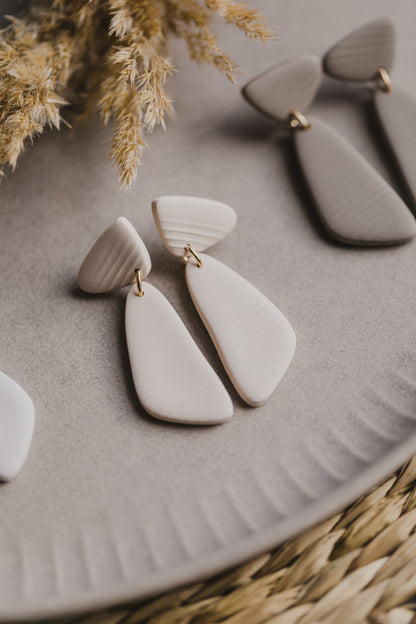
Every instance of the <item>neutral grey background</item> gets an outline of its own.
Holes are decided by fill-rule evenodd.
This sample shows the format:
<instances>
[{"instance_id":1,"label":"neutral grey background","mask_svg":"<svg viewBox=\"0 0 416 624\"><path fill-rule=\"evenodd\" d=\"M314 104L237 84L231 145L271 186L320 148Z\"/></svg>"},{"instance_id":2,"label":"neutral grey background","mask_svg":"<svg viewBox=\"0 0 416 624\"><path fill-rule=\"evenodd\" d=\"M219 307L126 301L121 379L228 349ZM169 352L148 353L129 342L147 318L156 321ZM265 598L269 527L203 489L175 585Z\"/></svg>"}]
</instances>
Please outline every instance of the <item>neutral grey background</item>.
<instances>
[{"instance_id":1,"label":"neutral grey background","mask_svg":"<svg viewBox=\"0 0 416 624\"><path fill-rule=\"evenodd\" d=\"M316 222L308 196L294 166L292 149L270 122L263 119L242 100L239 91L214 71L188 62L182 43L171 46L179 71L169 86L177 111L167 122L167 133L158 128L149 139L151 150L145 153L135 189L130 193L120 192L114 169L107 159L112 131L94 122L75 134L51 132L37 140L1 185L1 266L0 367L30 392L36 407L36 431L26 467L16 481L0 487L0 617L7 618L52 613L148 593L220 568L269 547L351 499L416 450L415 276L416 242L392 249L355 249L332 244ZM182 265L164 250L151 217L151 198L164 194L189 194L213 197L233 205L239 218L236 230L211 253L244 275L275 302L295 327L299 344L292 366L271 400L261 409L246 408L232 389L186 291ZM170 299L230 392L236 406L234 419L225 426L199 429L159 423L144 414L133 389L124 336L124 292L90 297L79 292L75 278L82 259L97 236L120 214L131 220L149 247L154 267L148 279ZM398 56L392 79L416 92L415 1L327 0L280 2L273 0L251 0L278 29L278 41L266 45L250 43L230 27L223 30L222 44L241 67L240 84L275 63L307 51L319 55L350 29L377 15L392 15L399 31ZM344 134L387 178L394 181L374 127L364 91L326 79L312 111Z\"/></svg>"}]
</instances>

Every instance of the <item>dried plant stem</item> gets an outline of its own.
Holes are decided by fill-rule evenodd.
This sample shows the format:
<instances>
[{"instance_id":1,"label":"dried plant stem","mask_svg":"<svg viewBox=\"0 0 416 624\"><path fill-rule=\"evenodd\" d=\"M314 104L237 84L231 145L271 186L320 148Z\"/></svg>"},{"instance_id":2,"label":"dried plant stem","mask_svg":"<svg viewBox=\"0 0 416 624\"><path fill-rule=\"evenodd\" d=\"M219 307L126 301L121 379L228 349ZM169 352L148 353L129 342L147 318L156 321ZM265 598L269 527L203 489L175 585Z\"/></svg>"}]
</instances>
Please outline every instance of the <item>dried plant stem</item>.
<instances>
[{"instance_id":1,"label":"dried plant stem","mask_svg":"<svg viewBox=\"0 0 416 624\"><path fill-rule=\"evenodd\" d=\"M267 40L273 35L261 15L246 4L227 0L35 0L30 10L20 18L10 18L10 25L0 34L0 167L8 164L14 169L20 154L24 151L26 144L47 127L59 128L62 122L61 108L70 104L78 119L84 119L96 109L104 123L116 122L110 155L118 168L121 183L124 188L132 188L145 143L144 133L152 131L156 125L164 125L165 114L172 110L172 103L166 91L166 83L175 71L168 54L167 37L172 33L184 39L193 60L211 64L233 81L236 66L221 49L211 27L214 16L221 16L226 22L242 30L249 38Z\"/></svg>"}]
</instances>

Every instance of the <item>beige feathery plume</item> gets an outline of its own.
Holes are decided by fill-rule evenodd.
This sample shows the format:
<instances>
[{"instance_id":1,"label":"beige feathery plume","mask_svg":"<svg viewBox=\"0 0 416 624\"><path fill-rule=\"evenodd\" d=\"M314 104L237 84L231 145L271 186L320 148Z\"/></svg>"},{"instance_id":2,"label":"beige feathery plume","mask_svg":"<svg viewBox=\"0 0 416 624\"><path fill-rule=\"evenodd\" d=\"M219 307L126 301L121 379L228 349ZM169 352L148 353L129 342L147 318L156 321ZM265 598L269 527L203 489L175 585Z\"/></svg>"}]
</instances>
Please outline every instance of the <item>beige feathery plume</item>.
<instances>
[{"instance_id":1,"label":"beige feathery plume","mask_svg":"<svg viewBox=\"0 0 416 624\"><path fill-rule=\"evenodd\" d=\"M131 188L135 180L142 153L146 145L143 134L152 131L156 125L165 125L165 113L172 110L172 102L166 91L166 83L175 70L168 53L167 37L172 33L183 39L193 60L211 64L233 81L236 66L222 50L212 29L212 20L218 16L240 29L250 38L264 41L272 37L272 32L260 14L246 4L229 0L34 0L29 11L19 18L9 18L11 24L0 33L0 167L7 164L14 168L27 143L47 127L59 128L62 122L61 109L69 104L79 120L97 110L104 123L114 120L115 127L110 155L117 166L122 187Z\"/></svg>"}]
</instances>

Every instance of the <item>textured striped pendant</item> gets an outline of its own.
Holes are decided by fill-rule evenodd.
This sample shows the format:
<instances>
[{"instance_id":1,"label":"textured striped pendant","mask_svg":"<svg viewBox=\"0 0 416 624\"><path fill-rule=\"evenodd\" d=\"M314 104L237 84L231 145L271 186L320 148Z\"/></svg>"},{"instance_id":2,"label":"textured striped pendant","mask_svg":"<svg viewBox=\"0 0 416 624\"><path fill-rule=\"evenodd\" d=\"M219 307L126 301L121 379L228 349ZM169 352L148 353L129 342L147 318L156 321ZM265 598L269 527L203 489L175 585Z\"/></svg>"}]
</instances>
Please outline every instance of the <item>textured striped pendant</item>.
<instances>
[{"instance_id":1,"label":"textured striped pendant","mask_svg":"<svg viewBox=\"0 0 416 624\"><path fill-rule=\"evenodd\" d=\"M322 72L320 60L312 55L303 55L297 58L287 61L275 66L254 78L242 88L242 93L246 100L263 114L278 122L286 124L292 110L304 112L314 99L322 79Z\"/></svg>"},{"instance_id":2,"label":"textured striped pendant","mask_svg":"<svg viewBox=\"0 0 416 624\"><path fill-rule=\"evenodd\" d=\"M119 217L97 240L85 258L79 270L78 281L80 288L86 292L97 294L111 291L133 283L135 276L135 269L140 268L143 280L151 271L151 261L146 247L132 224L124 217Z\"/></svg>"},{"instance_id":3,"label":"textured striped pendant","mask_svg":"<svg viewBox=\"0 0 416 624\"><path fill-rule=\"evenodd\" d=\"M235 211L227 205L202 198L165 196L153 201L153 213L159 230L167 248L176 256L182 256L186 263L186 280L194 304L207 329L233 385L244 401L253 406L261 405L268 399L283 377L292 359L296 344L295 334L290 324L280 311L262 294L241 276L215 259L200 252L225 236L236 225Z\"/></svg>"},{"instance_id":4,"label":"textured striped pendant","mask_svg":"<svg viewBox=\"0 0 416 624\"><path fill-rule=\"evenodd\" d=\"M14 478L22 468L28 454L33 434L35 417L33 404L27 393L14 381L4 373L0 371L0 481L8 481Z\"/></svg>"},{"instance_id":5,"label":"textured striped pendant","mask_svg":"<svg viewBox=\"0 0 416 624\"><path fill-rule=\"evenodd\" d=\"M165 246L174 255L182 257L184 253L184 246L191 241L195 251L202 252L227 236L236 225L236 215L233 209L224 203L210 199L188 196L164 196L153 200L152 207L154 219Z\"/></svg>"},{"instance_id":6,"label":"textured striped pendant","mask_svg":"<svg viewBox=\"0 0 416 624\"><path fill-rule=\"evenodd\" d=\"M186 280L194 304L211 337L226 370L235 388L244 401L253 406L261 405L267 400L276 388L287 370L295 352L296 344L295 332L289 322L276 306L244 278L222 263L207 255L201 254L202 266L200 267L190 259L186 266Z\"/></svg>"},{"instance_id":7,"label":"textured striped pendant","mask_svg":"<svg viewBox=\"0 0 416 624\"><path fill-rule=\"evenodd\" d=\"M395 85L390 93L378 89L374 95L375 110L390 148L394 155L397 164L415 203L416 203L416 133L412 130L411 125L416 116L416 97L401 87Z\"/></svg>"},{"instance_id":8,"label":"textured striped pendant","mask_svg":"<svg viewBox=\"0 0 416 624\"><path fill-rule=\"evenodd\" d=\"M328 51L323 60L324 71L329 75L339 79L355 81L369 81L374 79L378 67L384 67L389 73L393 65L395 50L396 37L394 23L388 18L379 18L367 23L350 33Z\"/></svg>"},{"instance_id":9,"label":"textured striped pendant","mask_svg":"<svg viewBox=\"0 0 416 624\"><path fill-rule=\"evenodd\" d=\"M416 234L416 221L400 197L387 183L359 152L323 122L314 118L310 120L312 125L311 130L295 132L295 144L299 162L304 174L323 224L333 237L345 243L370 246L377 245L399 244L412 239Z\"/></svg>"}]
</instances>

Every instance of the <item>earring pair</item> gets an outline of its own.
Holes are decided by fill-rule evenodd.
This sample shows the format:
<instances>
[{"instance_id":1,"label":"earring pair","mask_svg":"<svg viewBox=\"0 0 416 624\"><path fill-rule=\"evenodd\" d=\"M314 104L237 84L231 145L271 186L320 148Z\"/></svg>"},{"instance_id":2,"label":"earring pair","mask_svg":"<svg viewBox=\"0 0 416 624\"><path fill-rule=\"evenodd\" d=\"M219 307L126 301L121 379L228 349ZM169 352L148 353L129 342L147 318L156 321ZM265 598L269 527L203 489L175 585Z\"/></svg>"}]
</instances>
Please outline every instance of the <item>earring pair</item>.
<instances>
[{"instance_id":1,"label":"earring pair","mask_svg":"<svg viewBox=\"0 0 416 624\"><path fill-rule=\"evenodd\" d=\"M262 113L290 130L293 138L298 163L309 188L317 213L324 227L333 238L346 244L366 246L395 245L410 241L416 234L416 221L401 198L357 150L323 121L307 114L307 109L314 100L322 81L323 74L320 60L310 55L305 55L276 66L250 81L242 90L245 99Z\"/></svg>"},{"instance_id":2,"label":"earring pair","mask_svg":"<svg viewBox=\"0 0 416 624\"><path fill-rule=\"evenodd\" d=\"M239 274L204 252L227 235L235 226L236 214L230 206L214 200L184 196L164 196L153 201L152 210L158 230L167 249L185 263L186 282L196 308L214 344L233 385L244 401L253 406L260 405L268 399L286 372L295 351L296 337L291 325L275 305ZM120 217L101 235L87 255L79 271L78 280L81 289L90 293L101 293L131 285L127 296L125 318L127 344L133 380L139 400L149 414L161 420L194 425L220 424L229 420L234 412L232 402L222 383L204 357L172 306L157 288L145 281L151 270L151 260L143 241L127 218Z\"/></svg>"},{"instance_id":3,"label":"earring pair","mask_svg":"<svg viewBox=\"0 0 416 624\"><path fill-rule=\"evenodd\" d=\"M416 143L415 134L412 130L416 111L416 98L404 88L391 82L391 72L394 62L397 36L394 24L391 19L385 17L370 21L347 35L327 52L323 59L323 69L327 75L337 79L362 83L371 92L373 100L373 111L386 140L386 145L391 150L399 173L414 203L416 203Z\"/></svg>"}]
</instances>

